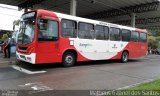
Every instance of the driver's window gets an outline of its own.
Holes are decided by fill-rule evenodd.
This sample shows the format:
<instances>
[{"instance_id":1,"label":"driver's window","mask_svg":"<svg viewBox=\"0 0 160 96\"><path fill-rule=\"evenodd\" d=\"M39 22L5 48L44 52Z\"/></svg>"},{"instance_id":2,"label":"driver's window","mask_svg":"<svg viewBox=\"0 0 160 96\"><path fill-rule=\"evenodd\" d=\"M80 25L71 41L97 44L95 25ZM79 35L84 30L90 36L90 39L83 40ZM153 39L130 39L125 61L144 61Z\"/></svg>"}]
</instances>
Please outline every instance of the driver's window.
<instances>
[{"instance_id":1,"label":"driver's window","mask_svg":"<svg viewBox=\"0 0 160 96\"><path fill-rule=\"evenodd\" d=\"M38 41L57 41L58 37L58 22L57 21L42 19L40 19L39 22L39 28L38 37Z\"/></svg>"}]
</instances>

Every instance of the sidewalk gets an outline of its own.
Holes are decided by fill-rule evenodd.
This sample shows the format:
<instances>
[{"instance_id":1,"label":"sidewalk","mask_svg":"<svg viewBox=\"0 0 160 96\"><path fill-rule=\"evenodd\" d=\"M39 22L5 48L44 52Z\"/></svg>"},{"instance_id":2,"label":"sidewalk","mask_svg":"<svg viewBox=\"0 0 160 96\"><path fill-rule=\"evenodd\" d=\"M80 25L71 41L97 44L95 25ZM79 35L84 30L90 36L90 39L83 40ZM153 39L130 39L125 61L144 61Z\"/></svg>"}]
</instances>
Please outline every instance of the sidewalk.
<instances>
[{"instance_id":1,"label":"sidewalk","mask_svg":"<svg viewBox=\"0 0 160 96\"><path fill-rule=\"evenodd\" d=\"M13 55L12 53L11 58L3 58L3 53L0 53L0 67L5 67L11 64L14 64L16 60L16 57L14 53Z\"/></svg>"}]
</instances>

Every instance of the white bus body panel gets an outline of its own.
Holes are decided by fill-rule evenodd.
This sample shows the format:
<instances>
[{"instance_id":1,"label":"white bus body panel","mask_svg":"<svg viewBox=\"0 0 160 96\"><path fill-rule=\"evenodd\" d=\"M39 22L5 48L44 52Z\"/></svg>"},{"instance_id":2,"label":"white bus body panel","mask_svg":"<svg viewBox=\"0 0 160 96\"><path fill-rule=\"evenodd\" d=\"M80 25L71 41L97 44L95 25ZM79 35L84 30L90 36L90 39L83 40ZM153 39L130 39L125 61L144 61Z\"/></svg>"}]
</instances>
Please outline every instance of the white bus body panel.
<instances>
[{"instance_id":1,"label":"white bus body panel","mask_svg":"<svg viewBox=\"0 0 160 96\"><path fill-rule=\"evenodd\" d=\"M36 60L36 53L32 53L29 55L23 54L16 52L16 56L18 60L24 61L29 63L33 64L37 63L35 62ZM32 59L27 59L30 58Z\"/></svg>"},{"instance_id":2,"label":"white bus body panel","mask_svg":"<svg viewBox=\"0 0 160 96\"><path fill-rule=\"evenodd\" d=\"M73 38L69 38L71 39L69 40L74 42L74 46L78 52L86 58L90 60L101 60L110 59L118 54L118 52L122 51L127 45L129 43L125 42L115 41L111 41L95 40L81 39L75 38L75 39ZM116 49L115 47L116 44Z\"/></svg>"}]
</instances>

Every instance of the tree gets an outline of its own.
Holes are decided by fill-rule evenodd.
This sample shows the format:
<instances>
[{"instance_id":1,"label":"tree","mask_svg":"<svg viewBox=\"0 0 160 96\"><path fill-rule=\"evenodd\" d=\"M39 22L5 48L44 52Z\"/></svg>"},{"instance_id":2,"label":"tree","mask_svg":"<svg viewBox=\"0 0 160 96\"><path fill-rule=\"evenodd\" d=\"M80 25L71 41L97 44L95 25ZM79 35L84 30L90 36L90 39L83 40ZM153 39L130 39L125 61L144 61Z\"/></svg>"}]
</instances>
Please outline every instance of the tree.
<instances>
[{"instance_id":1,"label":"tree","mask_svg":"<svg viewBox=\"0 0 160 96\"><path fill-rule=\"evenodd\" d=\"M3 34L2 39L4 41L8 39L8 37L9 39L8 34Z\"/></svg>"},{"instance_id":2,"label":"tree","mask_svg":"<svg viewBox=\"0 0 160 96\"><path fill-rule=\"evenodd\" d=\"M158 41L158 48L160 51L160 36L159 36L157 38L156 36L156 40Z\"/></svg>"},{"instance_id":3,"label":"tree","mask_svg":"<svg viewBox=\"0 0 160 96\"><path fill-rule=\"evenodd\" d=\"M154 49L158 48L159 42L156 37L152 36L149 36L148 39L148 43L149 47L153 48ZM159 39L159 38L158 37L158 39Z\"/></svg>"},{"instance_id":4,"label":"tree","mask_svg":"<svg viewBox=\"0 0 160 96\"><path fill-rule=\"evenodd\" d=\"M160 36L157 36L156 39L158 41L160 41Z\"/></svg>"},{"instance_id":5,"label":"tree","mask_svg":"<svg viewBox=\"0 0 160 96\"><path fill-rule=\"evenodd\" d=\"M152 32L150 30L148 33L149 36L153 36Z\"/></svg>"}]
</instances>

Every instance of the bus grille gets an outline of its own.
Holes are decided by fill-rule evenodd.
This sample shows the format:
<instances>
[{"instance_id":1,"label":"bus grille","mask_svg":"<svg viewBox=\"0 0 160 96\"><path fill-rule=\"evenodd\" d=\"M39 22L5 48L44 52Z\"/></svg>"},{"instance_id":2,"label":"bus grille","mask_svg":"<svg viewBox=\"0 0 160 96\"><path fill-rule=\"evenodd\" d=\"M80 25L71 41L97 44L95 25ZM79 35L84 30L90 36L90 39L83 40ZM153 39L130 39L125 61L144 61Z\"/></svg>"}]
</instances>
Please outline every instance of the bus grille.
<instances>
[{"instance_id":1,"label":"bus grille","mask_svg":"<svg viewBox=\"0 0 160 96\"><path fill-rule=\"evenodd\" d=\"M19 51L20 50L26 51L28 47L18 47Z\"/></svg>"}]
</instances>

